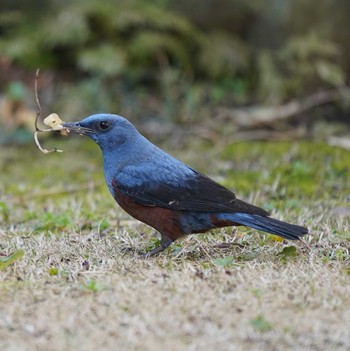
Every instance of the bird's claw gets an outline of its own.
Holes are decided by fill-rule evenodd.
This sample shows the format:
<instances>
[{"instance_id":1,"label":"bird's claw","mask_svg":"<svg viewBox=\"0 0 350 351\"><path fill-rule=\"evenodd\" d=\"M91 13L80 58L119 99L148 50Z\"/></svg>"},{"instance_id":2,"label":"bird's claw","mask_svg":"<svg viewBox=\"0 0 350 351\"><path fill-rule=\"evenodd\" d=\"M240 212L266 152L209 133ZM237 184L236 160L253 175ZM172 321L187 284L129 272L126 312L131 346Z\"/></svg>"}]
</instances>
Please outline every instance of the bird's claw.
<instances>
[{"instance_id":1,"label":"bird's claw","mask_svg":"<svg viewBox=\"0 0 350 351\"><path fill-rule=\"evenodd\" d=\"M156 255L168 248L173 242L173 240L166 236L162 235L161 242L159 246L155 248L148 252L142 254L141 257L144 258L148 258L152 256Z\"/></svg>"}]
</instances>

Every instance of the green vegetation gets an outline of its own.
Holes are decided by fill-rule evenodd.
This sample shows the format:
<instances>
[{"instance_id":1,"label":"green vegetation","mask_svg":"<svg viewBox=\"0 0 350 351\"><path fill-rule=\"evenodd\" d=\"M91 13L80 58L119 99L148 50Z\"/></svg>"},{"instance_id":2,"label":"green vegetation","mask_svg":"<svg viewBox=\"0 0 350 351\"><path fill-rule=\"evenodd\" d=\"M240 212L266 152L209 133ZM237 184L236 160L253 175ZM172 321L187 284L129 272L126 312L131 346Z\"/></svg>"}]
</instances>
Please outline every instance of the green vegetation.
<instances>
[{"instance_id":1,"label":"green vegetation","mask_svg":"<svg viewBox=\"0 0 350 351\"><path fill-rule=\"evenodd\" d=\"M341 12L349 11L349 6L340 0L303 2L286 0L278 5L273 1L260 1L224 0L213 12L213 1L160 1L134 0L112 1L85 0L51 1L29 4L24 1L17 1L23 6L21 10L5 3L0 6L0 50L4 61L33 72L37 67L58 73L55 82L60 92L50 102L51 108L67 115L78 114L82 115L96 111L124 111L139 118L153 116L178 122L192 122L195 114L200 121L210 116L201 106L212 107L220 105L278 104L322 90L343 86L349 73L349 44L346 38L347 19ZM5 75L0 83L6 89L7 83Z\"/></svg>"},{"instance_id":2,"label":"green vegetation","mask_svg":"<svg viewBox=\"0 0 350 351\"><path fill-rule=\"evenodd\" d=\"M13 263L17 260L21 259L24 255L24 250L17 250L17 251L7 256L0 256L0 271L3 270L7 267Z\"/></svg>"},{"instance_id":3,"label":"green vegetation","mask_svg":"<svg viewBox=\"0 0 350 351\"><path fill-rule=\"evenodd\" d=\"M307 198L315 200L328 194L331 198L342 198L350 182L350 174L349 151L329 146L323 143L313 142L297 142L293 143L287 142L255 142L249 148L246 143L237 143L226 147L224 151L219 153L219 157L231 163L223 175L227 186L237 189L245 195L249 195L253 184L264 190L276 182L276 188L270 196L272 201L276 201L275 205L291 207L295 207L293 203L297 199L301 200ZM288 201L291 196L292 200Z\"/></svg>"},{"instance_id":4,"label":"green vegetation","mask_svg":"<svg viewBox=\"0 0 350 351\"><path fill-rule=\"evenodd\" d=\"M251 325L257 330L262 332L266 332L272 330L273 328L271 324L265 320L265 318L261 315L260 315L255 318L256 319L251 320Z\"/></svg>"}]
</instances>

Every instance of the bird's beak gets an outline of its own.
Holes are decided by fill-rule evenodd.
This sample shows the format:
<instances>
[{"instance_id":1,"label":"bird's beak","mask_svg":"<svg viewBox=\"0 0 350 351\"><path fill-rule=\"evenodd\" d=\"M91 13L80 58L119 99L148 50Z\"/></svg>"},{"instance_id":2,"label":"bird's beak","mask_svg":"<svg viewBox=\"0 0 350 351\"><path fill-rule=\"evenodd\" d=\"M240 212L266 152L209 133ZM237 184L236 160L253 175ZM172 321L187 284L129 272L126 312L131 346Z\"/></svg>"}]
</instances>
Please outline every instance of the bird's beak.
<instances>
[{"instance_id":1,"label":"bird's beak","mask_svg":"<svg viewBox=\"0 0 350 351\"><path fill-rule=\"evenodd\" d=\"M66 122L61 125L70 132L71 132L82 135L88 135L92 133L94 133L96 132L92 129L81 126L79 122Z\"/></svg>"}]
</instances>

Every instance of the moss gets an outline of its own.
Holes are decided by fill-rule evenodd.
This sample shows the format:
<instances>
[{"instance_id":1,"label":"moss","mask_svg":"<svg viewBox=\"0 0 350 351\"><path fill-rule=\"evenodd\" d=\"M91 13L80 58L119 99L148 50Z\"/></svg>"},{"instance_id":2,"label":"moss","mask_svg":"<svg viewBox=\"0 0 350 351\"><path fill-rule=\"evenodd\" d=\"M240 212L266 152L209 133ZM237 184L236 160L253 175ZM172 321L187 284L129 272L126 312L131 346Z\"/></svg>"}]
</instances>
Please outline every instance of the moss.
<instances>
[{"instance_id":1,"label":"moss","mask_svg":"<svg viewBox=\"0 0 350 351\"><path fill-rule=\"evenodd\" d=\"M223 151L219 153L218 157L232 162L230 169L226 171L225 178L226 185L246 195L259 189L269 189L276 184L273 197L279 198L293 197L298 199L322 197L327 194L333 197L343 197L349 189L348 185L350 181L350 153L344 150L326 145L322 143L308 142L247 142L228 145Z\"/></svg>"}]
</instances>

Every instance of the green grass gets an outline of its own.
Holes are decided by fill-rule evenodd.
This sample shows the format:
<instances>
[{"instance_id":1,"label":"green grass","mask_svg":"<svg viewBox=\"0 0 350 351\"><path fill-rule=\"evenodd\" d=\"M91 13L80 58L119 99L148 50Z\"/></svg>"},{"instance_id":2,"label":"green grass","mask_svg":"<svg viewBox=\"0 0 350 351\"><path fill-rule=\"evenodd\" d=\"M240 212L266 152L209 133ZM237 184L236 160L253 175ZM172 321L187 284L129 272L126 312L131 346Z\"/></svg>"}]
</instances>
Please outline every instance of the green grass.
<instances>
[{"instance_id":1,"label":"green grass","mask_svg":"<svg viewBox=\"0 0 350 351\"><path fill-rule=\"evenodd\" d=\"M241 143L212 149L199 144L191 150L177 150L176 155L234 190L241 197L273 211L274 217L309 226L311 233L301 242L284 242L273 236L247 228L228 228L201 235L193 235L178 241L158 257L146 259L139 256L159 243L159 237L151 228L132 219L117 206L104 185L100 152L96 146L82 139L51 141L65 150L63 154L43 155L34 148L3 148L0 157L1 180L0 189L0 347L13 350L85 350L106 349L131 350L281 350L341 350L350 348L348 326L350 322L350 201L350 153L318 143ZM198 157L199 152L206 155L205 161Z\"/></svg>"}]
</instances>

